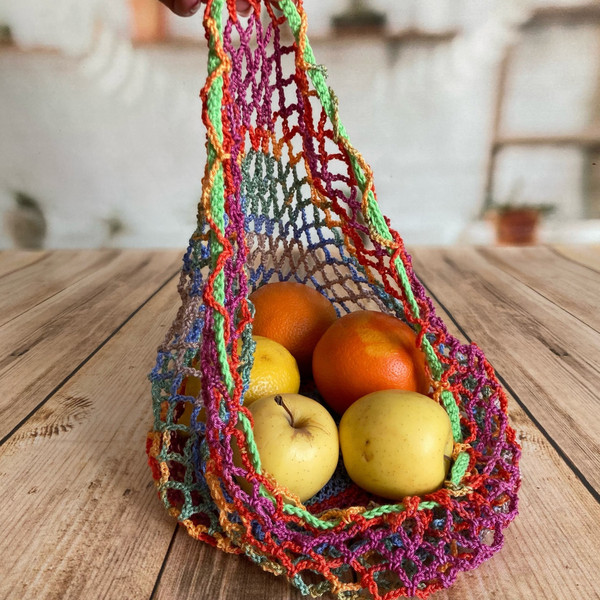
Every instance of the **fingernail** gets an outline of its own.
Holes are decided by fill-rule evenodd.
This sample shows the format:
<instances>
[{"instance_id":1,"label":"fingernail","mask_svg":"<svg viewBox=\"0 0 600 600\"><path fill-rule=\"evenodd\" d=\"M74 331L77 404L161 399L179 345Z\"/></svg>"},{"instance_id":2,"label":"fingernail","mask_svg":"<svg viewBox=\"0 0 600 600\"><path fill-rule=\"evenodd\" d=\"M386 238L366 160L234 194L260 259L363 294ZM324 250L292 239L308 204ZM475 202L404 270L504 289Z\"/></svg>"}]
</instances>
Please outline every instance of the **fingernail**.
<instances>
[{"instance_id":1,"label":"fingernail","mask_svg":"<svg viewBox=\"0 0 600 600\"><path fill-rule=\"evenodd\" d=\"M252 5L246 0L237 0L236 5L236 9L239 15L243 17L248 17L252 12Z\"/></svg>"},{"instance_id":2,"label":"fingernail","mask_svg":"<svg viewBox=\"0 0 600 600\"><path fill-rule=\"evenodd\" d=\"M196 0L196 2L190 7L186 13L186 16L191 16L195 14L198 10L201 4L201 0Z\"/></svg>"}]
</instances>

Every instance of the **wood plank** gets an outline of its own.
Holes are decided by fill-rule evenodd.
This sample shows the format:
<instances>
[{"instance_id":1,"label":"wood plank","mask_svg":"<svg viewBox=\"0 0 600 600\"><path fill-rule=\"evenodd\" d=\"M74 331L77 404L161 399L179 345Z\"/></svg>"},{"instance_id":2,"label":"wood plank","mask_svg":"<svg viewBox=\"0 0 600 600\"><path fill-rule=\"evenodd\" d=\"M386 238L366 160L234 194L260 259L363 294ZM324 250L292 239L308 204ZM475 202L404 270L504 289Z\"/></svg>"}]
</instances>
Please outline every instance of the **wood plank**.
<instances>
[{"instance_id":1,"label":"wood plank","mask_svg":"<svg viewBox=\"0 0 600 600\"><path fill-rule=\"evenodd\" d=\"M521 600L525 598L543 598L551 600L566 600L597 597L596 575L600 566L600 506L514 399L509 397L509 410L511 422L518 432L518 437L523 449L521 464L523 482L520 494L520 514L507 530L505 546L497 555L473 571L461 574L452 588L431 597L437 600L480 600L484 598L501 598L505 600ZM265 598L299 599L303 597L283 579L266 573L243 557L228 555L194 540L181 529L177 533L159 582L153 600L191 600L202 594L208 598L228 599L236 597L242 589L245 600L261 600ZM460 339L461 335L447 314L438 305L437 312L446 322L450 331ZM442 283L434 291L444 297L446 287ZM584 544L568 540L586 540Z\"/></svg>"},{"instance_id":2,"label":"wood plank","mask_svg":"<svg viewBox=\"0 0 600 600\"><path fill-rule=\"evenodd\" d=\"M181 251L173 250L163 251L130 250L115 253L111 259L96 268L0 328L0 385L3 392L0 398L0 440L4 437L68 376L80 365L161 285L181 268Z\"/></svg>"},{"instance_id":3,"label":"wood plank","mask_svg":"<svg viewBox=\"0 0 600 600\"><path fill-rule=\"evenodd\" d=\"M116 259L124 253L119 250L59 250L48 252L37 260L24 267L7 274L0 279L0 327L15 318L48 299L87 277L93 276L96 271L109 264L115 264Z\"/></svg>"},{"instance_id":4,"label":"wood plank","mask_svg":"<svg viewBox=\"0 0 600 600\"><path fill-rule=\"evenodd\" d=\"M595 271L600 272L600 245L556 245L551 247L553 251L566 258L585 266L590 269Z\"/></svg>"},{"instance_id":5,"label":"wood plank","mask_svg":"<svg viewBox=\"0 0 600 600\"><path fill-rule=\"evenodd\" d=\"M4 250L0 252L0 278L4 277L4 276L41 260L48 256L49 252L47 251L10 250Z\"/></svg>"},{"instance_id":6,"label":"wood plank","mask_svg":"<svg viewBox=\"0 0 600 600\"><path fill-rule=\"evenodd\" d=\"M243 600L263 600L268 599L289 600L301 600L305 597L282 577L277 577L264 571L244 556L228 554L190 537L184 529L179 528L155 593L152 600L196 600L200 598L210 598L216 600L227 600L241 596L238 591L243 590Z\"/></svg>"},{"instance_id":7,"label":"wood plank","mask_svg":"<svg viewBox=\"0 0 600 600\"><path fill-rule=\"evenodd\" d=\"M503 373L515 393L523 399L537 424L545 429L598 494L600 490L600 417L598 393L600 386L600 337L598 333L544 297L493 265L474 248L460 248L437 250L423 248L415 255L415 269L424 284L440 293L438 297L464 326L466 334L481 347L492 364Z\"/></svg>"},{"instance_id":8,"label":"wood plank","mask_svg":"<svg viewBox=\"0 0 600 600\"><path fill-rule=\"evenodd\" d=\"M125 325L0 448L0 476L2 483L0 520L2 575L0 579L0 597L23 599L84 599L107 598L148 599L175 529L156 494L144 453L145 439L152 417L149 383L145 377L154 364L156 349L173 319L180 302L173 279Z\"/></svg>"},{"instance_id":9,"label":"wood plank","mask_svg":"<svg viewBox=\"0 0 600 600\"><path fill-rule=\"evenodd\" d=\"M569 600L576 597L591 598L598 597L596 575L600 567L598 542L600 530L600 506L516 401L509 393L509 417L522 447L521 469L522 485L519 496L519 515L505 532L505 544L502 550L491 559L473 571L460 575L451 590L434 595L434 599L479 600L483 598L501 598L505 600L521 600L525 598L544 598L548 600ZM443 319L452 334L462 341L466 341L446 311L435 302L437 314ZM447 287L435 287L432 292L441 297L446 296ZM586 539L586 544L567 541ZM461 321L460 326L466 329L467 323ZM587 540L594 546L588 547Z\"/></svg>"},{"instance_id":10,"label":"wood plank","mask_svg":"<svg viewBox=\"0 0 600 600\"><path fill-rule=\"evenodd\" d=\"M490 247L478 249L487 261L520 281L541 295L594 329L600 333L600 318L598 292L600 281L600 273L576 262L567 259L549 248L543 247L520 248L516 247L496 248Z\"/></svg>"}]
</instances>

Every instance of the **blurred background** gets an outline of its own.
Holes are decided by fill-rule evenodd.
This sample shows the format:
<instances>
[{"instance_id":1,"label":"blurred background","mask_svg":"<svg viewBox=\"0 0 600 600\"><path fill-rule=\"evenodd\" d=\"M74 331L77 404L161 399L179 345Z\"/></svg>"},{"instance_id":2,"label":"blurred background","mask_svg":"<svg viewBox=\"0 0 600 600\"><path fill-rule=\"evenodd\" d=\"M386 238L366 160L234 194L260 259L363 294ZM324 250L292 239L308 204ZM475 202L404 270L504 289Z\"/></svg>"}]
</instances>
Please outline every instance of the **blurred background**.
<instances>
[{"instance_id":1,"label":"blurred background","mask_svg":"<svg viewBox=\"0 0 600 600\"><path fill-rule=\"evenodd\" d=\"M380 206L409 245L545 243L600 243L600 2L559 0L304 0L311 42L318 62L328 67L329 82L340 100L340 113L351 140L373 167ZM0 0L0 248L129 247L185 246L193 230L205 157L199 92L206 75L206 50L200 14L183 20L171 14L155 0Z\"/></svg>"}]
</instances>

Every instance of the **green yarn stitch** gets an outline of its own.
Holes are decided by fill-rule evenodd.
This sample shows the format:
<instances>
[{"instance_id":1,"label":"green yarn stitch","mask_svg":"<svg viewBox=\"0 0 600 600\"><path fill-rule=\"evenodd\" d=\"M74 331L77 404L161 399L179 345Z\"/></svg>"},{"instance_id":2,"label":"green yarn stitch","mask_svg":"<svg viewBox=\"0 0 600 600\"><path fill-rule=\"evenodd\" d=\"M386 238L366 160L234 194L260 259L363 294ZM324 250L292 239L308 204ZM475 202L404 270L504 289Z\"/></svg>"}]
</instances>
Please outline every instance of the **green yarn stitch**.
<instances>
[{"instance_id":1,"label":"green yarn stitch","mask_svg":"<svg viewBox=\"0 0 600 600\"><path fill-rule=\"evenodd\" d=\"M459 486L467 470L470 460L470 455L466 452L461 452L457 457L452 467L450 480L455 486Z\"/></svg>"},{"instance_id":2,"label":"green yarn stitch","mask_svg":"<svg viewBox=\"0 0 600 600\"><path fill-rule=\"evenodd\" d=\"M284 504L284 512L293 515L298 516L305 520L316 528L323 529L332 529L339 525L341 521L325 521L313 515L304 509L292 504ZM383 505L362 513L362 518L370 519L387 514L401 512L406 509L403 504L390 504ZM439 503L432 501L424 501L419 503L417 509L422 510L431 509L439 506Z\"/></svg>"},{"instance_id":3,"label":"green yarn stitch","mask_svg":"<svg viewBox=\"0 0 600 600\"><path fill-rule=\"evenodd\" d=\"M405 511L405 505L401 504L393 504L383 505L365 512L362 516L368 519L373 518L387 514ZM440 505L436 502L432 501L424 501L419 503L418 510L432 509Z\"/></svg>"},{"instance_id":4,"label":"green yarn stitch","mask_svg":"<svg viewBox=\"0 0 600 600\"><path fill-rule=\"evenodd\" d=\"M335 95L325 82L325 74L323 69L318 68L314 54L307 38L305 37L304 61L314 67L309 70L308 74L317 92L322 105L335 128L336 134L348 139L346 130L337 113L337 104ZM367 220L377 234L389 241L393 239L372 190L368 189ZM413 316L418 319L420 315L420 310L415 298L403 263L397 257L394 261L394 266L399 275L402 287ZM288 21L294 36L299 44L301 20L293 0L280 0L280 7ZM428 340L424 337L421 346L426 356L435 380L439 380L442 373L441 364ZM364 191L366 184L365 176L355 156L351 153L349 157L359 188Z\"/></svg>"},{"instance_id":5,"label":"green yarn stitch","mask_svg":"<svg viewBox=\"0 0 600 600\"><path fill-rule=\"evenodd\" d=\"M453 437L455 442L462 442L462 433L460 425L460 416L458 407L454 395L448 389L441 392L441 398L444 405L445 409L449 416L451 421Z\"/></svg>"},{"instance_id":6,"label":"green yarn stitch","mask_svg":"<svg viewBox=\"0 0 600 600\"><path fill-rule=\"evenodd\" d=\"M214 316L214 328L216 348L222 375L229 394L233 393L235 384L229 368L227 351L224 336L224 316L216 310ZM223 93L223 79L220 75L213 82L207 94L207 111L211 122L215 130L219 143L223 143L223 130L221 112ZM210 197L210 210L211 216L220 233L224 233L224 215L225 193L223 167L220 163L213 182ZM215 0L211 13L217 24L218 38L209 40L209 50L208 69L210 74L214 73L221 65L221 61L215 50L222 33L222 14L223 0ZM221 271L215 276L213 297L220 306L224 306L225 294L225 273ZM216 234L211 230L211 268L215 267L217 260L223 249L222 245L218 242ZM207 172L209 172L217 159L219 153L209 141L207 151Z\"/></svg>"},{"instance_id":7,"label":"green yarn stitch","mask_svg":"<svg viewBox=\"0 0 600 600\"><path fill-rule=\"evenodd\" d=\"M238 415L238 422L242 429L246 437L247 446L247 450L254 468L258 474L262 473L260 457L258 451L256 444L254 440L253 431L249 420L247 416L240 412Z\"/></svg>"}]
</instances>

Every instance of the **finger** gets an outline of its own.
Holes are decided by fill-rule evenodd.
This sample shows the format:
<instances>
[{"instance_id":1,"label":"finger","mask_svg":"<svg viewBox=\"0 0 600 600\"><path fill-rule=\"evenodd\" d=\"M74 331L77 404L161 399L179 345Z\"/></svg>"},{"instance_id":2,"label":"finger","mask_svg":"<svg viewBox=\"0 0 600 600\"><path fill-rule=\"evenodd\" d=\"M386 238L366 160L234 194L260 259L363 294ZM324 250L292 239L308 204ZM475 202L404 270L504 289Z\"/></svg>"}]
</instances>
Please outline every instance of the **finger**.
<instances>
[{"instance_id":1,"label":"finger","mask_svg":"<svg viewBox=\"0 0 600 600\"><path fill-rule=\"evenodd\" d=\"M196 13L200 7L201 3L201 0L159 0L167 7L176 14L180 16L190 16Z\"/></svg>"},{"instance_id":2,"label":"finger","mask_svg":"<svg viewBox=\"0 0 600 600\"><path fill-rule=\"evenodd\" d=\"M246 0L236 0L236 9L239 15L243 17L249 16L252 12L252 5Z\"/></svg>"}]
</instances>

